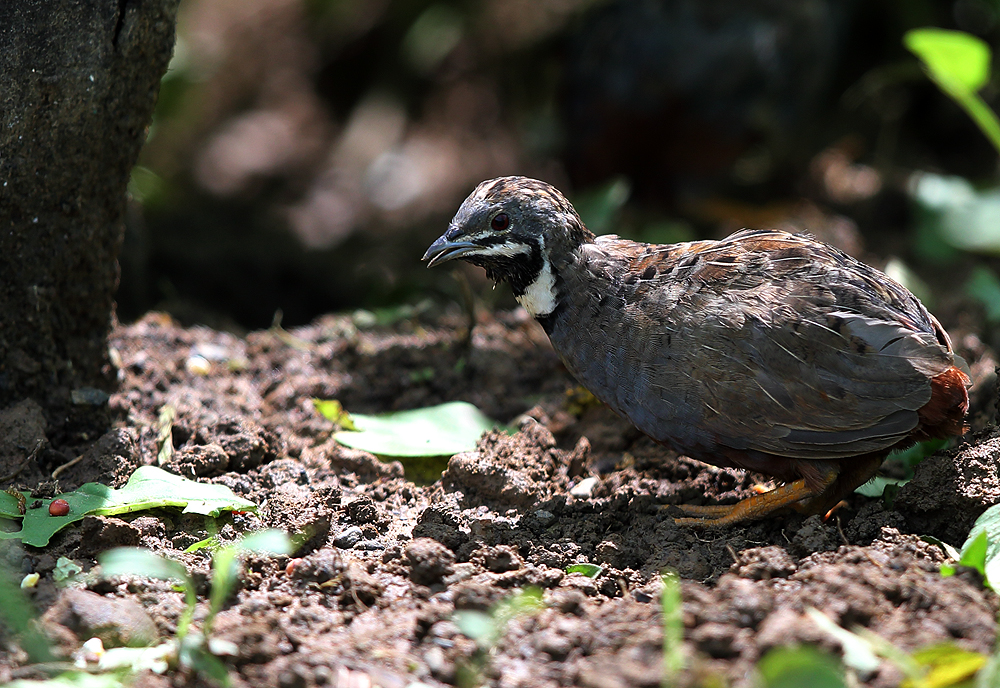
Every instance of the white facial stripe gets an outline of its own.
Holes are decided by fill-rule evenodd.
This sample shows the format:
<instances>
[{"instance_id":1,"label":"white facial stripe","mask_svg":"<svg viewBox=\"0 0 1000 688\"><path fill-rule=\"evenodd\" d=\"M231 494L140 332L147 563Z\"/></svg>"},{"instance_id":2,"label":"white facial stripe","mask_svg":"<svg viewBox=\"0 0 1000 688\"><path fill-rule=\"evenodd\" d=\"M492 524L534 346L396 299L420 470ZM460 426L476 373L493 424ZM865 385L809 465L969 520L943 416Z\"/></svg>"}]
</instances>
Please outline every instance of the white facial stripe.
<instances>
[{"instance_id":1,"label":"white facial stripe","mask_svg":"<svg viewBox=\"0 0 1000 688\"><path fill-rule=\"evenodd\" d=\"M511 258L515 256L530 253L531 247L525 244L509 241L504 243L485 247L475 250L474 255L481 256L499 256Z\"/></svg>"},{"instance_id":2,"label":"white facial stripe","mask_svg":"<svg viewBox=\"0 0 1000 688\"><path fill-rule=\"evenodd\" d=\"M549 261L545 259L541 270L536 278L526 289L524 293L516 298L522 307L533 317L548 315L554 311L556 306L555 276L552 271Z\"/></svg>"}]
</instances>

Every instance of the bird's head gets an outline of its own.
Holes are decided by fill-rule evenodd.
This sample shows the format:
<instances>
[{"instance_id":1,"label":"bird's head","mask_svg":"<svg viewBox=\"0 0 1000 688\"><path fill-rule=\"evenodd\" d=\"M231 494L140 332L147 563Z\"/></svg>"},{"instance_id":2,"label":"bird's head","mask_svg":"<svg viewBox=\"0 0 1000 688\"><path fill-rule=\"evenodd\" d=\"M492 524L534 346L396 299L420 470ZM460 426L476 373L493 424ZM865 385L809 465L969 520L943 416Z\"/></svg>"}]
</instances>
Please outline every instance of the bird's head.
<instances>
[{"instance_id":1,"label":"bird's head","mask_svg":"<svg viewBox=\"0 0 1000 688\"><path fill-rule=\"evenodd\" d=\"M519 302L534 316L547 315L554 310L556 299L553 267L557 268L570 259L573 251L582 244L593 240L593 234L586 229L572 205L559 191L547 183L523 177L502 177L481 183L462 204L445 233L430 246L423 257L430 267L455 259L460 259L484 268L491 280L508 282Z\"/></svg>"}]
</instances>

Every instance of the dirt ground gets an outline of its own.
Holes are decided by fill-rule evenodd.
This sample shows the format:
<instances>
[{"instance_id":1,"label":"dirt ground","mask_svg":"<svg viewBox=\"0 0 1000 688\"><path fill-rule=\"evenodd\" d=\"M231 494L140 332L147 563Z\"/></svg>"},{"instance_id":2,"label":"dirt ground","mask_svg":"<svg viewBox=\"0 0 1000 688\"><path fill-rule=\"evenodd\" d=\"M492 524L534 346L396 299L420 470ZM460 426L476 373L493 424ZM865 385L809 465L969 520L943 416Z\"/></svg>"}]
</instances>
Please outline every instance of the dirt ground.
<instances>
[{"instance_id":1,"label":"dirt ground","mask_svg":"<svg viewBox=\"0 0 1000 688\"><path fill-rule=\"evenodd\" d=\"M927 459L890 508L857 494L829 520L793 515L716 531L677 527L660 504L732 501L747 494L760 477L709 467L676 455L648 440L605 408L568 403L567 391L575 387L538 326L522 312L481 315L469 334L468 320L456 311L364 328L365 318L331 315L301 329L257 331L242 338L200 327L185 329L156 313L114 331L110 345L120 358L120 389L110 400L116 427L88 447L47 447L22 469L17 481L30 486L82 452L86 458L59 475L62 491L94 479L119 487L138 465L155 463L157 410L168 402L176 408L172 472L226 486L260 505L260 514L234 514L218 520L223 541L265 526L305 535L294 557L251 557L239 588L217 620L215 634L239 647L229 662L235 686L344 687L431 685L659 687L663 660L659 572L672 568L682 577L685 685L751 687L756 660L773 647L809 643L839 654L840 644L819 630L804 612L816 607L844 627L863 626L906 651L949 640L977 652L991 652L997 636L997 597L969 570L947 579L937 573L945 553L920 537L931 535L959 547L976 516L1000 498L991 352L961 323L947 323L974 371L973 430L957 447ZM146 547L179 559L196 572L202 596L207 592L209 553L181 551L208 535L206 520L163 509L116 517L90 517L61 532L46 549L3 546L13 568L43 575L33 596L61 650L68 652L113 621L118 643L140 634L173 634L183 606L182 594L163 581L91 581L85 590L61 590L51 575L59 555L91 569L99 552L121 544ZM420 469L335 444L331 423L313 411L314 397L339 399L349 411L372 413L465 399L520 432L486 434L475 451L449 458L443 477L432 482L410 480ZM452 617L456 610L484 610L528 585L543 589L545 608L513 619L493 647L483 650L460 632ZM37 406L27 402L0 412L0 476L17 466L46 431ZM38 677L8 639L0 650L0 684L17 677ZM885 662L860 680L871 687L898 686L903 675ZM142 675L137 685L192 685L195 677ZM603 566L596 579L564 571L577 562ZM187 365L193 354L212 362L206 375Z\"/></svg>"}]
</instances>

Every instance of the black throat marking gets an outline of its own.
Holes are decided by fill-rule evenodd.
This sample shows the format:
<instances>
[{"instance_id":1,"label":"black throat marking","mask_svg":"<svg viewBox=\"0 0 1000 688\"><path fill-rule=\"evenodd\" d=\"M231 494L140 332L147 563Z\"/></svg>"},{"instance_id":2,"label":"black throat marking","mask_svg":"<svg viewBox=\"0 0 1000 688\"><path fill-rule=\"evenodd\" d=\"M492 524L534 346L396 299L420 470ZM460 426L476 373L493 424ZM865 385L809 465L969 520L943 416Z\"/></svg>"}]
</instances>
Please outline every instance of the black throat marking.
<instances>
[{"instance_id":1,"label":"black throat marking","mask_svg":"<svg viewBox=\"0 0 1000 688\"><path fill-rule=\"evenodd\" d=\"M510 256L496 255L471 255L467 260L471 263L483 268L490 279L496 282L506 282L510 285L515 297L523 296L527 289L540 275L544 266L544 260L538 240L532 237L517 237L516 241L529 247L527 252ZM511 241L512 237L497 236L481 242L484 246L499 245Z\"/></svg>"}]
</instances>

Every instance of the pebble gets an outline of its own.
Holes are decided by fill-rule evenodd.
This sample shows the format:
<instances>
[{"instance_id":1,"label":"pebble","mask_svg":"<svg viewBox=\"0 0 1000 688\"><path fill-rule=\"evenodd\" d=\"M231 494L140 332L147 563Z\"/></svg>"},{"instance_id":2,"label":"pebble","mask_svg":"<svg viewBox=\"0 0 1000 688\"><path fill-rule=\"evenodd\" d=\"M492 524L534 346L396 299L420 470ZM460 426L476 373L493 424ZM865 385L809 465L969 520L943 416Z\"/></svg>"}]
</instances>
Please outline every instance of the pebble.
<instances>
[{"instance_id":1,"label":"pebble","mask_svg":"<svg viewBox=\"0 0 1000 688\"><path fill-rule=\"evenodd\" d=\"M71 402L75 405L98 406L102 406L107 403L110 398L108 393L98 389L90 387L83 387L71 390Z\"/></svg>"},{"instance_id":2,"label":"pebble","mask_svg":"<svg viewBox=\"0 0 1000 688\"><path fill-rule=\"evenodd\" d=\"M573 496L580 498L589 498L592 494L598 482L597 477L589 477L583 479L568 492Z\"/></svg>"},{"instance_id":3,"label":"pebble","mask_svg":"<svg viewBox=\"0 0 1000 688\"><path fill-rule=\"evenodd\" d=\"M555 516L552 512L545 510L538 510L533 513L535 517L543 527L549 525L555 521Z\"/></svg>"},{"instance_id":4,"label":"pebble","mask_svg":"<svg viewBox=\"0 0 1000 688\"><path fill-rule=\"evenodd\" d=\"M386 544L378 540L364 539L357 542L354 546L355 549L369 551L381 551L386 548Z\"/></svg>"},{"instance_id":5,"label":"pebble","mask_svg":"<svg viewBox=\"0 0 1000 688\"><path fill-rule=\"evenodd\" d=\"M185 360L185 369L190 373L201 376L206 376L211 372L212 366L211 362L203 356L197 355L192 355Z\"/></svg>"},{"instance_id":6,"label":"pebble","mask_svg":"<svg viewBox=\"0 0 1000 688\"><path fill-rule=\"evenodd\" d=\"M337 534L333 541L334 545L341 549L350 549L363 540L363 534L361 528L357 526L349 526Z\"/></svg>"}]
</instances>

